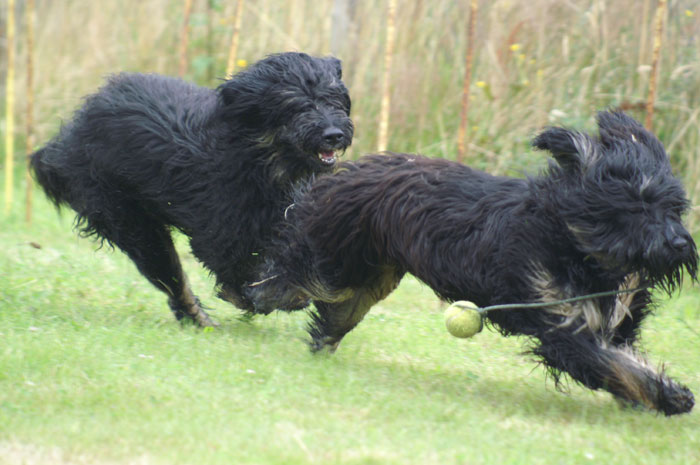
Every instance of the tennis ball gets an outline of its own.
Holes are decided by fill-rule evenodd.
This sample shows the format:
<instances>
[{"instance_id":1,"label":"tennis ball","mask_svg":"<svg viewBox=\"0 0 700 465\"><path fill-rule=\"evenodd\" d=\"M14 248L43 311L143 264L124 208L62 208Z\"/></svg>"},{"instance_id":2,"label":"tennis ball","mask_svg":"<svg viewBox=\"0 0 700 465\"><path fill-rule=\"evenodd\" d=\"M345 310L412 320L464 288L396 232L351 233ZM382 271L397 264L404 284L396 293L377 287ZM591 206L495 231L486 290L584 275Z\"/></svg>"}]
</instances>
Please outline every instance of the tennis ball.
<instances>
[{"instance_id":1,"label":"tennis ball","mask_svg":"<svg viewBox=\"0 0 700 465\"><path fill-rule=\"evenodd\" d=\"M481 314L478 312L478 308L474 303L467 301L456 301L449 306L445 311L446 327L448 331L452 336L460 338L469 338L480 332L483 328L483 322Z\"/></svg>"}]
</instances>

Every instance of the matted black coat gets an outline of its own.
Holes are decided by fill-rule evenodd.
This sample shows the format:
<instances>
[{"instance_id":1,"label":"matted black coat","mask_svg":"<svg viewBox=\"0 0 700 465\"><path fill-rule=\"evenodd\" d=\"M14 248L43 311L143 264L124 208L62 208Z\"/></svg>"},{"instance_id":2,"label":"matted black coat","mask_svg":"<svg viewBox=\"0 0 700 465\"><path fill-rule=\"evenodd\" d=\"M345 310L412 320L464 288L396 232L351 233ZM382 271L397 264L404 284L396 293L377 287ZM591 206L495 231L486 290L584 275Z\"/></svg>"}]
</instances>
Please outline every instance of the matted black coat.
<instances>
[{"instance_id":1,"label":"matted black coat","mask_svg":"<svg viewBox=\"0 0 700 465\"><path fill-rule=\"evenodd\" d=\"M296 183L333 167L337 152L350 145L353 133L348 92L341 79L341 64L336 58L315 58L302 53L285 53L267 57L222 83L217 89L202 88L167 76L123 73L111 77L103 88L91 95L55 138L31 157L31 165L38 181L55 205L67 204L77 212L77 225L84 236L94 236L124 250L150 282L168 295L171 308L177 318L187 317L204 326L212 324L189 287L170 236L170 228L177 228L189 236L193 253L216 277L221 296L242 308L250 307L239 290L250 277Z\"/></svg>"},{"instance_id":2,"label":"matted black coat","mask_svg":"<svg viewBox=\"0 0 700 465\"><path fill-rule=\"evenodd\" d=\"M651 312L651 288L659 287L669 291L679 285L684 269L695 279L697 266L697 247L680 220L689 204L680 181L673 176L667 155L658 139L623 113L603 112L598 115L599 138L557 127L544 131L533 141L536 147L550 151L554 159L542 175L525 179L493 176L451 161L406 154L371 155L343 165L337 174L321 177L300 191L286 215L285 230L260 275L247 291L259 312L302 307L312 298L316 308L310 329L313 349L336 348L345 334L354 328L375 303L390 294L407 271L429 285L439 296L449 301L471 300L481 307L498 304L553 302L547 309L491 310L486 318L505 335L531 336L536 353L557 379L562 371L590 389L606 389L621 399L672 414L690 411L695 401L690 391L650 365L635 348L641 322ZM553 304L558 300L600 292L621 290L633 292L570 303Z\"/></svg>"}]
</instances>

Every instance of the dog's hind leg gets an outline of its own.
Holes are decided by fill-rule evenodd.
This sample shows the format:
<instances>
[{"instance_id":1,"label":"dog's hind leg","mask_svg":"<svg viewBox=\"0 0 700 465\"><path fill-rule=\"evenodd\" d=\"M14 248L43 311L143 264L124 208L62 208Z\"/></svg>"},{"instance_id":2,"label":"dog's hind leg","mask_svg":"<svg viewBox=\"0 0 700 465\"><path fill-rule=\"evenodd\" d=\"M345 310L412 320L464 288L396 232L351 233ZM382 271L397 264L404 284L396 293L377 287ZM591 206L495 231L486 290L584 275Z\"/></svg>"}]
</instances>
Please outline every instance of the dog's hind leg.
<instances>
[{"instance_id":1,"label":"dog's hind leg","mask_svg":"<svg viewBox=\"0 0 700 465\"><path fill-rule=\"evenodd\" d=\"M162 227L148 231L148 235L144 235L143 240L150 236L148 241L152 246L146 247L134 242L127 244L118 244L130 257L135 263L140 272L157 288L169 295L169 305L177 320L181 320L186 317L201 327L208 327L217 326L202 308L200 301L191 290L187 277L183 270L169 232Z\"/></svg>"},{"instance_id":2,"label":"dog's hind leg","mask_svg":"<svg viewBox=\"0 0 700 465\"><path fill-rule=\"evenodd\" d=\"M189 285L187 277L183 270L169 231L163 224L147 216L138 208L130 206L121 210L112 208L111 212L118 211L122 213L120 217L108 216L103 214L87 217L90 228L126 253L135 264L140 272L158 289L164 292L169 298L169 305L176 318L180 320L186 317L202 327L217 326L202 308L198 298L194 295Z\"/></svg>"},{"instance_id":3,"label":"dog's hind leg","mask_svg":"<svg viewBox=\"0 0 700 465\"><path fill-rule=\"evenodd\" d=\"M540 336L541 345L532 350L535 354L541 356L556 378L560 370L566 372L575 380L591 389L603 389L609 391L625 404L639 405L662 412L667 415L689 412L695 403L692 392L686 387L669 378L662 370L656 370L642 355L629 346L613 346L585 331L574 334L561 330L554 330Z\"/></svg>"},{"instance_id":4,"label":"dog's hind leg","mask_svg":"<svg viewBox=\"0 0 700 465\"><path fill-rule=\"evenodd\" d=\"M316 311L311 314L313 320L309 326L309 332L312 338L310 345L313 352L327 348L332 352L336 350L343 337L354 328L364 317L372 306L389 295L398 285L404 273L392 267L386 267L368 284L363 287L355 289L347 289L336 294L344 300L332 301L330 294L323 297L328 300L314 300Z\"/></svg>"}]
</instances>

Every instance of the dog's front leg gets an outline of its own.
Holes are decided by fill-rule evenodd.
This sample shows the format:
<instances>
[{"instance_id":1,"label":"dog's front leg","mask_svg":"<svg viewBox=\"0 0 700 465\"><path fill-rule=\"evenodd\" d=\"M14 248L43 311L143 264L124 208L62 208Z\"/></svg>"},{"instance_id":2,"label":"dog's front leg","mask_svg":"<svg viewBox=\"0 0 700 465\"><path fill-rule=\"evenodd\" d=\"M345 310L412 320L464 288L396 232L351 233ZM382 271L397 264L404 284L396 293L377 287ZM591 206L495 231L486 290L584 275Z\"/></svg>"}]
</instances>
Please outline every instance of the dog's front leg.
<instances>
[{"instance_id":1,"label":"dog's front leg","mask_svg":"<svg viewBox=\"0 0 700 465\"><path fill-rule=\"evenodd\" d=\"M366 286L352 289L348 288L332 292L325 290L322 294L325 300L313 300L317 311L312 314L312 321L309 327L309 332L312 338L310 345L313 352L327 348L332 352L336 350L343 337L354 328L364 317L372 306L390 294L398 285L403 276L404 272L391 267L384 267L372 278ZM318 292L313 295L314 299L320 296Z\"/></svg>"},{"instance_id":2,"label":"dog's front leg","mask_svg":"<svg viewBox=\"0 0 700 465\"><path fill-rule=\"evenodd\" d=\"M330 302L314 301L316 311L311 313L312 321L309 325L308 331L311 336L310 347L313 353L327 348L331 353L335 351L345 335L353 329L362 320L376 300L363 298L364 294L355 293L350 299L339 302Z\"/></svg>"},{"instance_id":3,"label":"dog's front leg","mask_svg":"<svg viewBox=\"0 0 700 465\"><path fill-rule=\"evenodd\" d=\"M639 405L671 415L689 412L694 404L694 396L688 388L674 381L661 370L656 370L642 355L630 346L612 346L604 339L586 330L578 332L559 329L549 331L539 337L541 344L532 351L542 357L546 365L552 369L555 376L561 371L568 373L573 379L592 389L603 389L608 391L626 404Z\"/></svg>"},{"instance_id":4,"label":"dog's front leg","mask_svg":"<svg viewBox=\"0 0 700 465\"><path fill-rule=\"evenodd\" d=\"M184 316L191 320L197 325L201 327L218 327L218 323L214 322L204 310L198 297L193 294L186 277L183 272L182 276L183 284L178 294L173 294L169 299L169 305L177 320L182 320Z\"/></svg>"}]
</instances>

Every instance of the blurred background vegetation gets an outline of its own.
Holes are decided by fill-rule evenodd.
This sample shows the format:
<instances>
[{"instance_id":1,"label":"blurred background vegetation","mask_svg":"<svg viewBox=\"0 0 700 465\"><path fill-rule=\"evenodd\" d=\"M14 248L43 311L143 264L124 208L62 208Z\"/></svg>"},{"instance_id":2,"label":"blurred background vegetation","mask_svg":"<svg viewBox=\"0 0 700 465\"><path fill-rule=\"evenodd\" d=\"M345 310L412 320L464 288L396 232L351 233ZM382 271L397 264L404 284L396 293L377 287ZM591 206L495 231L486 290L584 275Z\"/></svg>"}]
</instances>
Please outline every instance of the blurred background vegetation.
<instances>
[{"instance_id":1,"label":"blurred background vegetation","mask_svg":"<svg viewBox=\"0 0 700 465\"><path fill-rule=\"evenodd\" d=\"M476 23L467 130L468 152L465 162L494 173L516 175L535 171L545 160L529 150L528 141L536 129L552 123L593 130L595 110L620 106L642 122L649 85L656 0L480 0ZM36 28L34 70L36 145L44 143L80 103L83 96L97 89L107 74L124 70L177 75L186 0L36 0ZM241 16L240 40L236 56L237 69L272 53L295 49L317 55L334 54L343 60L344 79L352 95L356 137L347 159L376 149L389 0L244 0ZM389 149L449 158L456 157L469 18L469 0L397 0L395 23L396 32L390 81ZM653 128L666 147L676 171L683 177L694 206L700 197L700 7L697 0L670 0L665 15ZM216 86L225 75L238 0L192 0L189 18L189 37L184 78L205 86ZM22 85L26 74L25 0L16 0L17 28L16 165L22 169L25 96ZM4 88L7 69L6 26L8 0L2 2L0 77ZM694 209L688 220L695 233L700 225L700 212Z\"/></svg>"}]
</instances>

